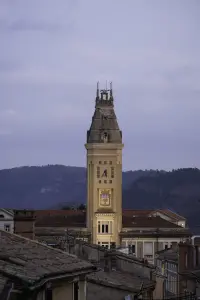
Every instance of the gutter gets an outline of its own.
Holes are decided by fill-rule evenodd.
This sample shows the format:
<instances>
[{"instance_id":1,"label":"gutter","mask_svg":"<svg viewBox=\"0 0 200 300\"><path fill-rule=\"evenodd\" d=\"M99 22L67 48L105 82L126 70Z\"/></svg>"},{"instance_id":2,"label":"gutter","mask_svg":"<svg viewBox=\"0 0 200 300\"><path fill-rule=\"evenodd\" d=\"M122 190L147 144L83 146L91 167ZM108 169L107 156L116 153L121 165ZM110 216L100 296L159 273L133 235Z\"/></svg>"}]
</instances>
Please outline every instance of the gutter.
<instances>
[{"instance_id":1,"label":"gutter","mask_svg":"<svg viewBox=\"0 0 200 300\"><path fill-rule=\"evenodd\" d=\"M77 271L70 274L68 273L52 276L42 279L41 281L37 283L33 286L28 287L28 289L32 291L41 287L45 284L50 281L56 281L54 280L64 279L72 277L76 277L83 274L87 275L89 273L96 271L96 267L94 268L89 267L89 268L82 270L82 273L81 271Z\"/></svg>"}]
</instances>

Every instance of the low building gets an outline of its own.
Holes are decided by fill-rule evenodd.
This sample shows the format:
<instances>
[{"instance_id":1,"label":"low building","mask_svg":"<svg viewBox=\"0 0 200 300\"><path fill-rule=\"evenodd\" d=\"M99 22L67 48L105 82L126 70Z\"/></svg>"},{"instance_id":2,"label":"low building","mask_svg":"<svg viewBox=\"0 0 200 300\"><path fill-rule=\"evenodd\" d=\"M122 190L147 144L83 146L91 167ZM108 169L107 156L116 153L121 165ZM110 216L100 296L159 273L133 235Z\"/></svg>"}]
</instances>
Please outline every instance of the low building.
<instances>
[{"instance_id":1,"label":"low building","mask_svg":"<svg viewBox=\"0 0 200 300\"><path fill-rule=\"evenodd\" d=\"M156 261L156 281L157 283L154 295L156 299L169 299L175 297L177 297L178 293L178 283L179 279L178 272L178 246L176 246L158 252L157 254Z\"/></svg>"},{"instance_id":2,"label":"low building","mask_svg":"<svg viewBox=\"0 0 200 300\"><path fill-rule=\"evenodd\" d=\"M0 211L0 230L4 230L10 232L14 232L14 214L13 210L9 209L5 209L1 208Z\"/></svg>"},{"instance_id":3,"label":"low building","mask_svg":"<svg viewBox=\"0 0 200 300\"><path fill-rule=\"evenodd\" d=\"M156 280L157 284L154 293L155 298L171 299L179 297L179 299L198 299L200 296L199 284L200 280L200 266L199 262L200 254L199 250L198 239L193 238L184 242L180 242L178 245L174 245L170 248L157 252L156 259Z\"/></svg>"},{"instance_id":4,"label":"low building","mask_svg":"<svg viewBox=\"0 0 200 300\"><path fill-rule=\"evenodd\" d=\"M67 299L72 300L86 300L86 276L90 273L95 271L97 269L92 264L63 251L53 248L41 243L13 234L0 230L0 299L3 300L19 299L30 300L63 300Z\"/></svg>"}]
</instances>

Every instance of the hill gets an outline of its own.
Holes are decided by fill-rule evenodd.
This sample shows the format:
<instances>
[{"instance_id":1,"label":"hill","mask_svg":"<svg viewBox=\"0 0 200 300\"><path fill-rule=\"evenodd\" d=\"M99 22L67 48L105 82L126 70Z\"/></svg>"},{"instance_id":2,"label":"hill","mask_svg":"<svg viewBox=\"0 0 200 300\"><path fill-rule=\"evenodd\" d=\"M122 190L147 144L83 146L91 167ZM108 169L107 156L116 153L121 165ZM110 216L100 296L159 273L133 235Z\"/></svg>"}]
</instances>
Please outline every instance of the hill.
<instances>
[{"instance_id":1,"label":"hill","mask_svg":"<svg viewBox=\"0 0 200 300\"><path fill-rule=\"evenodd\" d=\"M49 165L40 167L23 167L4 170L0 170L0 207L14 208L31 208L35 209L60 208L64 205L85 203L86 199L86 168L58 165ZM169 208L187 217L192 225L200 225L199 219L200 207L200 169L177 169L170 172L149 170L141 171L143 170L123 172L123 204L124 208L146 209L159 208Z\"/></svg>"}]
</instances>

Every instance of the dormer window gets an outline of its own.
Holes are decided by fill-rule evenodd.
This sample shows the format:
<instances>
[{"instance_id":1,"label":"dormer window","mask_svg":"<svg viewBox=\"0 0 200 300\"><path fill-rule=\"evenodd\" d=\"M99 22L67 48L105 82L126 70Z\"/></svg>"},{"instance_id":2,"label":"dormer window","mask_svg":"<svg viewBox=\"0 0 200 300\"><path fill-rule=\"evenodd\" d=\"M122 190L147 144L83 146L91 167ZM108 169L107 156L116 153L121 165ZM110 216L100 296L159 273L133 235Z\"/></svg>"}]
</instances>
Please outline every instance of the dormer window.
<instances>
[{"instance_id":1,"label":"dormer window","mask_svg":"<svg viewBox=\"0 0 200 300\"><path fill-rule=\"evenodd\" d=\"M0 214L0 219L4 219L4 215L2 214Z\"/></svg>"}]
</instances>

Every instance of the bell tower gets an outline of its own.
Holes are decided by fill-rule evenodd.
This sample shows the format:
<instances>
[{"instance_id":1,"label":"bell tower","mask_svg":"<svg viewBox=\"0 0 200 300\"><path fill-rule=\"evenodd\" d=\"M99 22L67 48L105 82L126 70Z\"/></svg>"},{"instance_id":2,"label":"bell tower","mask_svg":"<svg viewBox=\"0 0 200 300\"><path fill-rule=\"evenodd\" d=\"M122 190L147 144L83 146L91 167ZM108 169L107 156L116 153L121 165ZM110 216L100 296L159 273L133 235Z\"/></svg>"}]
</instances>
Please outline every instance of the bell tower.
<instances>
[{"instance_id":1,"label":"bell tower","mask_svg":"<svg viewBox=\"0 0 200 300\"><path fill-rule=\"evenodd\" d=\"M112 83L110 83L110 89L99 90L99 83L97 83L97 88L95 108L90 128L87 132L87 142L85 145L87 152L87 227L90 231L92 236L92 243L98 244L106 247L110 247L111 243L120 244L120 239L119 234L122 229L122 150L124 145L122 143L122 133L119 128L114 109L114 100L113 96Z\"/></svg>"}]
</instances>

